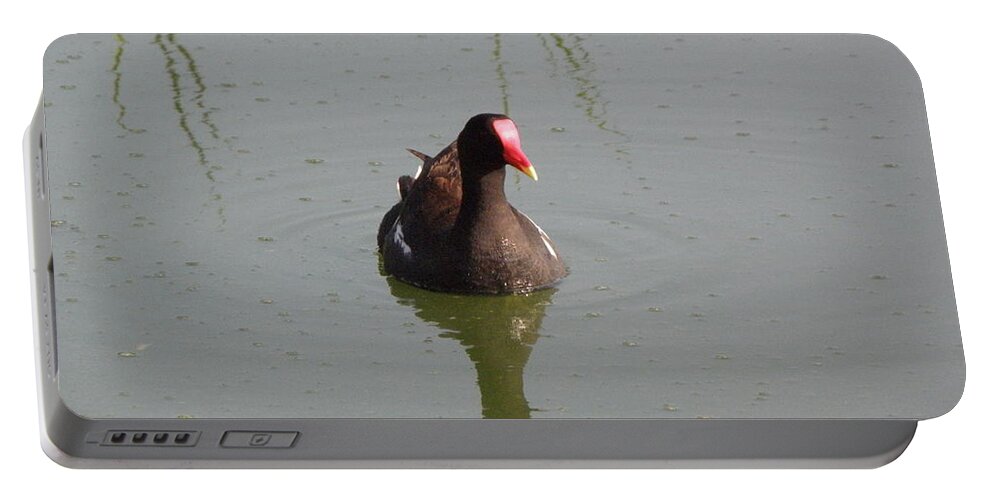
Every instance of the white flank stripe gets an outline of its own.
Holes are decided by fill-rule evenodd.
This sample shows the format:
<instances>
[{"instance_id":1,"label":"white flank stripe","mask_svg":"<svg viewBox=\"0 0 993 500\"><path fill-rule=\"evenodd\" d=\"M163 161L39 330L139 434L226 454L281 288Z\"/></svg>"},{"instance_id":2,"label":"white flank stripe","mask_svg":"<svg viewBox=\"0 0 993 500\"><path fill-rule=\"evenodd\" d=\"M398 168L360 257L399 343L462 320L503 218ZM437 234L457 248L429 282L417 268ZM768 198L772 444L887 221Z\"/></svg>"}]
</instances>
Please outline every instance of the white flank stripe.
<instances>
[{"instance_id":1,"label":"white flank stripe","mask_svg":"<svg viewBox=\"0 0 993 500\"><path fill-rule=\"evenodd\" d=\"M521 213L538 231L547 250L554 258L558 258L556 253L552 247L550 239L544 231L528 216L522 212Z\"/></svg>"},{"instance_id":2,"label":"white flank stripe","mask_svg":"<svg viewBox=\"0 0 993 500\"><path fill-rule=\"evenodd\" d=\"M543 233L542 236L542 240L545 245L546 248L551 255L555 258L557 258L557 254L556 253L551 245L550 240Z\"/></svg>"}]
</instances>

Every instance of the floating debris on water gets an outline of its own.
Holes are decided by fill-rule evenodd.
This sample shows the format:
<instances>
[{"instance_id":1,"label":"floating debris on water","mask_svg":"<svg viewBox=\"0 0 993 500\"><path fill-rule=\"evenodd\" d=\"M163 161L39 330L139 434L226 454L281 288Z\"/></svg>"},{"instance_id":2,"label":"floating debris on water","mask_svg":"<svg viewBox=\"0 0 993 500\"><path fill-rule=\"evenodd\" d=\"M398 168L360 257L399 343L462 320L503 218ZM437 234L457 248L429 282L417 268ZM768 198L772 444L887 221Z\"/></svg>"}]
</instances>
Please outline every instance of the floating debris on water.
<instances>
[{"instance_id":1,"label":"floating debris on water","mask_svg":"<svg viewBox=\"0 0 993 500\"><path fill-rule=\"evenodd\" d=\"M899 166L899 164L895 163L886 163L882 164L883 169L884 168L891 168L889 169L898 168Z\"/></svg>"},{"instance_id":2,"label":"floating debris on water","mask_svg":"<svg viewBox=\"0 0 993 500\"><path fill-rule=\"evenodd\" d=\"M65 225L66 221L57 219L58 220L52 220L51 222L51 226L54 227L60 227L64 225Z\"/></svg>"},{"instance_id":3,"label":"floating debris on water","mask_svg":"<svg viewBox=\"0 0 993 500\"><path fill-rule=\"evenodd\" d=\"M127 351L117 352L117 356L123 358L133 358L138 356L135 352Z\"/></svg>"},{"instance_id":4,"label":"floating debris on water","mask_svg":"<svg viewBox=\"0 0 993 500\"><path fill-rule=\"evenodd\" d=\"M751 135L749 132L736 132L736 134L735 135L739 137L747 137Z\"/></svg>"},{"instance_id":5,"label":"floating debris on water","mask_svg":"<svg viewBox=\"0 0 993 500\"><path fill-rule=\"evenodd\" d=\"M609 258L605 257L596 257L594 260L597 262L607 262Z\"/></svg>"},{"instance_id":6,"label":"floating debris on water","mask_svg":"<svg viewBox=\"0 0 993 500\"><path fill-rule=\"evenodd\" d=\"M132 152L128 154L129 158L135 159L139 159L144 158L144 154L139 152Z\"/></svg>"},{"instance_id":7,"label":"floating debris on water","mask_svg":"<svg viewBox=\"0 0 993 500\"><path fill-rule=\"evenodd\" d=\"M651 306L653 307L649 307L646 309L650 312L659 313L657 312L662 312L662 308L657 306Z\"/></svg>"},{"instance_id":8,"label":"floating debris on water","mask_svg":"<svg viewBox=\"0 0 993 500\"><path fill-rule=\"evenodd\" d=\"M261 242L273 242L276 240L272 237L268 236L261 236L257 237L257 240Z\"/></svg>"},{"instance_id":9,"label":"floating debris on water","mask_svg":"<svg viewBox=\"0 0 993 500\"><path fill-rule=\"evenodd\" d=\"M598 312L588 312L585 314L585 318L597 318L601 317L601 314Z\"/></svg>"},{"instance_id":10,"label":"floating debris on water","mask_svg":"<svg viewBox=\"0 0 993 500\"><path fill-rule=\"evenodd\" d=\"M694 141L698 140L698 137L696 136L684 136L683 139L689 141Z\"/></svg>"},{"instance_id":11,"label":"floating debris on water","mask_svg":"<svg viewBox=\"0 0 993 500\"><path fill-rule=\"evenodd\" d=\"M670 412L674 412L678 411L678 407L675 406L671 404L664 404L663 407L664 410Z\"/></svg>"},{"instance_id":12,"label":"floating debris on water","mask_svg":"<svg viewBox=\"0 0 993 500\"><path fill-rule=\"evenodd\" d=\"M107 256L106 255L105 260L114 262L119 261L122 259L120 256Z\"/></svg>"},{"instance_id":13,"label":"floating debris on water","mask_svg":"<svg viewBox=\"0 0 993 500\"><path fill-rule=\"evenodd\" d=\"M884 280L889 278L885 275L879 274L874 274L870 276L870 279L877 280Z\"/></svg>"},{"instance_id":14,"label":"floating debris on water","mask_svg":"<svg viewBox=\"0 0 993 500\"><path fill-rule=\"evenodd\" d=\"M257 97L256 96L255 101L264 103L265 102L269 102L270 100L270 98L264 97Z\"/></svg>"},{"instance_id":15,"label":"floating debris on water","mask_svg":"<svg viewBox=\"0 0 993 500\"><path fill-rule=\"evenodd\" d=\"M325 160L318 158L308 158L304 160L304 161L309 164L313 165L322 164L326 161Z\"/></svg>"},{"instance_id":16,"label":"floating debris on water","mask_svg":"<svg viewBox=\"0 0 993 500\"><path fill-rule=\"evenodd\" d=\"M566 129L563 127L552 127L550 130L553 132L565 132Z\"/></svg>"},{"instance_id":17,"label":"floating debris on water","mask_svg":"<svg viewBox=\"0 0 993 500\"><path fill-rule=\"evenodd\" d=\"M719 353L714 355L714 359L721 360L728 360L732 358L728 355L729 354L724 353Z\"/></svg>"},{"instance_id":18,"label":"floating debris on water","mask_svg":"<svg viewBox=\"0 0 993 500\"><path fill-rule=\"evenodd\" d=\"M598 285L594 287L595 292L596 291L606 291L610 290L610 287L606 285Z\"/></svg>"},{"instance_id":19,"label":"floating debris on water","mask_svg":"<svg viewBox=\"0 0 993 500\"><path fill-rule=\"evenodd\" d=\"M186 266L195 267L200 265L200 263L196 261L188 261L184 263Z\"/></svg>"},{"instance_id":20,"label":"floating debris on water","mask_svg":"<svg viewBox=\"0 0 993 500\"><path fill-rule=\"evenodd\" d=\"M369 161L366 163L370 166L382 166L383 164L383 162L379 161Z\"/></svg>"},{"instance_id":21,"label":"floating debris on water","mask_svg":"<svg viewBox=\"0 0 993 500\"><path fill-rule=\"evenodd\" d=\"M260 303L265 304L273 304L275 300L267 298L262 298L264 299L260 299Z\"/></svg>"},{"instance_id":22,"label":"floating debris on water","mask_svg":"<svg viewBox=\"0 0 993 500\"><path fill-rule=\"evenodd\" d=\"M312 201L312 198L310 197L299 197L298 200L300 201L307 202Z\"/></svg>"},{"instance_id":23,"label":"floating debris on water","mask_svg":"<svg viewBox=\"0 0 993 500\"><path fill-rule=\"evenodd\" d=\"M626 347L638 347L639 345L637 342L633 341L622 341L622 345Z\"/></svg>"},{"instance_id":24,"label":"floating debris on water","mask_svg":"<svg viewBox=\"0 0 993 500\"><path fill-rule=\"evenodd\" d=\"M81 187L82 185L82 183L77 181L73 181L68 183L68 186L73 187Z\"/></svg>"}]
</instances>

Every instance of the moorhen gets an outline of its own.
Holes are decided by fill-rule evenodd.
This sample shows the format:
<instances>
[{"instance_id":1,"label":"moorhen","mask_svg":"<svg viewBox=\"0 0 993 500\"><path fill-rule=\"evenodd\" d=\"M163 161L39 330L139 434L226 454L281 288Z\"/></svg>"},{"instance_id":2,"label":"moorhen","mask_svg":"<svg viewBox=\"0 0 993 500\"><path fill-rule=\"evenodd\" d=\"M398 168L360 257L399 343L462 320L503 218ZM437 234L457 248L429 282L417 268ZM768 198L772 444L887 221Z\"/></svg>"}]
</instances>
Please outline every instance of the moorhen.
<instances>
[{"instance_id":1,"label":"moorhen","mask_svg":"<svg viewBox=\"0 0 993 500\"><path fill-rule=\"evenodd\" d=\"M415 286L436 291L478 294L526 293L552 285L568 273L553 241L530 218L509 205L504 192L505 165L509 164L535 180L538 176L521 148L518 129L509 117L497 114L479 114L469 120L455 142L433 157L409 150L424 162L414 177L403 176L398 179L397 187L401 200L386 213L380 225L377 240L386 273Z\"/></svg>"}]
</instances>

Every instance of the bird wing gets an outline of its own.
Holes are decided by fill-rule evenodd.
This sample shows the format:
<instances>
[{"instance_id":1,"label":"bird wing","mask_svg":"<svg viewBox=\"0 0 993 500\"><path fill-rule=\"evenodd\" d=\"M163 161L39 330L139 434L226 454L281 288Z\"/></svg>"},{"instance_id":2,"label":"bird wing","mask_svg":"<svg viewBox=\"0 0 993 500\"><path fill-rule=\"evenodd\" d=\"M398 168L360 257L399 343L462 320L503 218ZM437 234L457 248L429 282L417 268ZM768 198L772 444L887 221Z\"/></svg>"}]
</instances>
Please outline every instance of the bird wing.
<instances>
[{"instance_id":1,"label":"bird wing","mask_svg":"<svg viewBox=\"0 0 993 500\"><path fill-rule=\"evenodd\" d=\"M394 232L399 228L403 231L405 245L413 249L437 246L439 239L444 237L454 224L461 202L462 191L461 178L456 144L454 142L432 157L412 149L407 150L423 161L421 168L412 180L403 179L398 183L402 198L399 204L389 211L381 226L379 242L381 248L387 233Z\"/></svg>"}]
</instances>

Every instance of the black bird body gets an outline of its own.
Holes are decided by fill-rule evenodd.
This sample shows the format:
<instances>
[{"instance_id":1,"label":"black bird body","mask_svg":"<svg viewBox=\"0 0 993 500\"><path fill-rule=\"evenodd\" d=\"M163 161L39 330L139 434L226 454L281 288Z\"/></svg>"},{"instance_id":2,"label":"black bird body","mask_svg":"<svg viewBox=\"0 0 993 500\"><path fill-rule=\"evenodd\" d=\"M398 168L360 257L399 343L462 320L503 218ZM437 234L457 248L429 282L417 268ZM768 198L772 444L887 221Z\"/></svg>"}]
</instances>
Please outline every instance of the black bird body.
<instances>
[{"instance_id":1,"label":"black bird body","mask_svg":"<svg viewBox=\"0 0 993 500\"><path fill-rule=\"evenodd\" d=\"M509 163L534 178L534 171L519 147L516 127L510 119L501 115L478 115L469 121L457 140L433 157L411 150L424 163L416 177L403 176L397 181L401 200L387 212L380 225L377 240L386 272L407 283L431 290L461 293L488 294L525 293L552 285L568 273L553 242L531 219L510 205L504 194L505 164Z\"/></svg>"}]
</instances>

